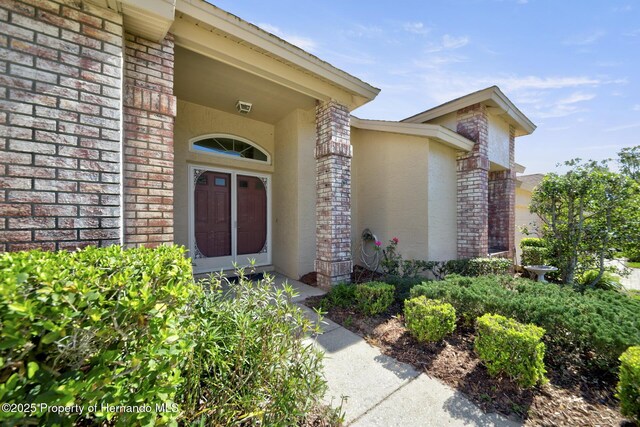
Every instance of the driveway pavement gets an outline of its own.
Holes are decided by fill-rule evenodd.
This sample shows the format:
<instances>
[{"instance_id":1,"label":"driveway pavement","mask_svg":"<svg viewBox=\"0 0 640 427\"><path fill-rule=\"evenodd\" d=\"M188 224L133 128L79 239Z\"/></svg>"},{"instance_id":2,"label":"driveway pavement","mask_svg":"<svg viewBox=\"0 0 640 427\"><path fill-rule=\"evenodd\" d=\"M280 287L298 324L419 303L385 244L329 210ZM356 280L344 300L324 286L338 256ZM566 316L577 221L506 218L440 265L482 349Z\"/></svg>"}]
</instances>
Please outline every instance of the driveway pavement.
<instances>
[{"instance_id":1,"label":"driveway pavement","mask_svg":"<svg viewBox=\"0 0 640 427\"><path fill-rule=\"evenodd\" d=\"M460 393L437 380L417 371L411 366L380 353L379 349L368 344L363 338L327 319L321 323L322 333L316 337L308 339L325 352L324 375L328 383L328 390L324 401L337 407L344 396L347 398L342 408L345 413L345 425L350 426L366 427L419 426L516 426L521 425L496 414L486 414ZM300 295L293 300L313 319L318 319L313 311L301 304L308 296L324 294L322 290L288 279ZM285 276L276 276L278 284L285 280Z\"/></svg>"}]
</instances>

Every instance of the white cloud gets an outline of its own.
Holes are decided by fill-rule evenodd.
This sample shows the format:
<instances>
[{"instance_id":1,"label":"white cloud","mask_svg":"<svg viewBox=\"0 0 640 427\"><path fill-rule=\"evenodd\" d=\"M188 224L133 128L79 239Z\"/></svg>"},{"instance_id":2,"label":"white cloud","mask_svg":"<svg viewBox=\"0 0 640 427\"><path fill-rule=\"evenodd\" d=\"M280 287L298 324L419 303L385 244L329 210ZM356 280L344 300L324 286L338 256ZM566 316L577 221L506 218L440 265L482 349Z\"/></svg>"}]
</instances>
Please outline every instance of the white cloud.
<instances>
[{"instance_id":1,"label":"white cloud","mask_svg":"<svg viewBox=\"0 0 640 427\"><path fill-rule=\"evenodd\" d=\"M376 26L359 24L355 24L353 27L346 31L346 34L351 37L368 38L372 38L380 36L383 32L382 28Z\"/></svg>"},{"instance_id":2,"label":"white cloud","mask_svg":"<svg viewBox=\"0 0 640 427\"><path fill-rule=\"evenodd\" d=\"M567 97L559 100L557 104L564 105L568 105L591 100L597 96L595 94L591 93L574 92L574 93Z\"/></svg>"},{"instance_id":3,"label":"white cloud","mask_svg":"<svg viewBox=\"0 0 640 427\"><path fill-rule=\"evenodd\" d=\"M584 46L592 44L601 38L606 34L603 30L598 30L591 33L585 34L579 34L573 35L567 38L563 42L563 44L568 45Z\"/></svg>"},{"instance_id":4,"label":"white cloud","mask_svg":"<svg viewBox=\"0 0 640 427\"><path fill-rule=\"evenodd\" d=\"M463 47L469 43L469 38L465 36L456 37L448 34L445 34L442 38L440 43L433 44L427 49L427 53L440 52L446 50L454 50Z\"/></svg>"},{"instance_id":5,"label":"white cloud","mask_svg":"<svg viewBox=\"0 0 640 427\"><path fill-rule=\"evenodd\" d=\"M445 49L457 49L463 47L469 43L469 38L465 36L457 37L452 36L448 34L445 34L442 39L442 44Z\"/></svg>"},{"instance_id":6,"label":"white cloud","mask_svg":"<svg viewBox=\"0 0 640 427\"><path fill-rule=\"evenodd\" d=\"M426 27L423 22L408 22L403 24L403 29L406 31L410 33L423 35L428 33L430 32L430 28Z\"/></svg>"},{"instance_id":7,"label":"white cloud","mask_svg":"<svg viewBox=\"0 0 640 427\"><path fill-rule=\"evenodd\" d=\"M283 31L279 27L266 23L261 23L256 25L268 32L269 32L294 45L302 49L307 51L312 52L319 46L314 40L310 38L288 33Z\"/></svg>"},{"instance_id":8,"label":"white cloud","mask_svg":"<svg viewBox=\"0 0 640 427\"><path fill-rule=\"evenodd\" d=\"M603 130L606 132L613 132L630 129L636 128L640 127L640 123L634 123L630 124L618 126L617 126L605 129Z\"/></svg>"},{"instance_id":9,"label":"white cloud","mask_svg":"<svg viewBox=\"0 0 640 427\"><path fill-rule=\"evenodd\" d=\"M634 106L633 104L632 110L635 111L640 111L640 104L635 104Z\"/></svg>"}]
</instances>

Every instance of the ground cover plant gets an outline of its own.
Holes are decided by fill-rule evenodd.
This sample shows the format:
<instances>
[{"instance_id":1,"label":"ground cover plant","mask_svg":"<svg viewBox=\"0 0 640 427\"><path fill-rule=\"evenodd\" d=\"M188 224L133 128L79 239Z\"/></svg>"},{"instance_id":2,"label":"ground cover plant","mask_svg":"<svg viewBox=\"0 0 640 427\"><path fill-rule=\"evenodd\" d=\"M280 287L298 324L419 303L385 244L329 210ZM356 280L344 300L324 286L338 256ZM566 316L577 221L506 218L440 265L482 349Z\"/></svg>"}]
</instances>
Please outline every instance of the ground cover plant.
<instances>
[{"instance_id":1,"label":"ground cover plant","mask_svg":"<svg viewBox=\"0 0 640 427\"><path fill-rule=\"evenodd\" d=\"M339 421L336 412L317 405L323 393L325 383L320 376L321 357L302 339L316 329L291 302L292 288L275 290L269 277L256 283L244 278L220 288L223 278L215 278L204 288L193 280L190 262L181 246L164 246L154 249L139 248L125 250L117 246L90 248L74 252L17 252L0 254L0 401L15 405L16 411L0 411L0 420L3 424L62 425L137 425L202 423L206 425L304 425L311 413ZM77 406L85 409L82 414L47 411L45 405ZM102 409L102 404L142 409L133 412Z\"/></svg>"},{"instance_id":2,"label":"ground cover plant","mask_svg":"<svg viewBox=\"0 0 640 427\"><path fill-rule=\"evenodd\" d=\"M444 281L430 282L415 286L411 292L412 296L424 295L429 298L441 299L452 304L464 323L471 325L476 318L486 313L494 313L513 318L522 323L532 323L545 329L547 333L544 338L549 350L549 357L558 363L574 360L596 368L609 370L613 372L617 369L619 356L630 346L640 343L640 305L638 301L618 292L591 289L581 293L569 287L542 283L505 276L488 276L471 279L458 276L451 276Z\"/></svg>"},{"instance_id":3,"label":"ground cover plant","mask_svg":"<svg viewBox=\"0 0 640 427\"><path fill-rule=\"evenodd\" d=\"M616 394L619 363L616 359L628 346L638 342L640 300L631 292L625 293L591 289L581 292L571 287L554 284L543 284L510 276L464 277L451 274L446 281L427 281L417 285L416 278L385 277L396 286L396 300L385 313L375 316L362 315L354 305L328 308L328 317L364 337L370 343L379 347L383 353L441 380L464 393L486 412L499 412L527 425L624 425L624 420ZM478 334L474 320L488 312L500 314L524 324L534 324L547 329L541 340L545 347L544 362L548 383L538 377L537 385L525 388L507 375L492 376L476 350L475 341ZM419 341L407 326L403 306L406 299L420 295L450 303L455 309L457 317L456 329L439 341L426 343ZM306 300L309 306L322 306L322 296ZM542 373L541 364L535 372Z\"/></svg>"}]
</instances>

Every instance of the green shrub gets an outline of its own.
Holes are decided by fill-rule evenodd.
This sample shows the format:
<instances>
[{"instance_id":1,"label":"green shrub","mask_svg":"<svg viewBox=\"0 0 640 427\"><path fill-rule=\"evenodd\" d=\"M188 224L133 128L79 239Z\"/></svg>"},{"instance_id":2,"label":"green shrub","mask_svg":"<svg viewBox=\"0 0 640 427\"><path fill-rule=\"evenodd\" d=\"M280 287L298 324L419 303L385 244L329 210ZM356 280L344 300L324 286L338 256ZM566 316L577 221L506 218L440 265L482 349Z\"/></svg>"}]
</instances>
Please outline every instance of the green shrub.
<instances>
[{"instance_id":1,"label":"green shrub","mask_svg":"<svg viewBox=\"0 0 640 427\"><path fill-rule=\"evenodd\" d=\"M547 244L545 239L541 238L533 237L526 237L521 239L520 243L520 247L523 249L526 247L546 247Z\"/></svg>"},{"instance_id":2,"label":"green shrub","mask_svg":"<svg viewBox=\"0 0 640 427\"><path fill-rule=\"evenodd\" d=\"M549 251L546 247L527 246L522 247L521 265L525 266L540 265L548 265Z\"/></svg>"},{"instance_id":3,"label":"green shrub","mask_svg":"<svg viewBox=\"0 0 640 427\"><path fill-rule=\"evenodd\" d=\"M37 251L0 254L0 401L10 403L43 403L51 406L76 404L85 407L98 403L114 405L151 405L152 412L134 413L99 412L67 415L38 410L34 413L0 412L0 421L43 425L104 424L133 425L174 422L179 412L155 412L155 405L166 404L169 409L177 402L176 389L182 382L180 366L190 353L188 337L182 325L188 316L186 305L200 295L199 288L193 283L190 262L184 255L184 249L176 246L162 246L152 250L143 248L125 250L117 246L102 248L89 248L75 252L45 252Z\"/></svg>"},{"instance_id":4,"label":"green shrub","mask_svg":"<svg viewBox=\"0 0 640 427\"><path fill-rule=\"evenodd\" d=\"M184 369L185 380L179 392L187 421L196 425L258 425L281 426L296 425L321 399L325 390L325 383L322 378L321 356L311 343L301 339L317 329L296 306L289 302L294 295L292 287L276 288L273 284L273 278L267 275L261 281L251 282L240 270L238 283L230 285L228 292L220 291L220 279L212 276L211 293L194 303L190 310L190 317L194 350Z\"/></svg>"},{"instance_id":5,"label":"green shrub","mask_svg":"<svg viewBox=\"0 0 640 427\"><path fill-rule=\"evenodd\" d=\"M357 285L356 284L355 295L356 305L359 311L368 315L375 315L384 312L391 304L394 300L394 294L395 288L391 285L380 282L371 282Z\"/></svg>"},{"instance_id":6,"label":"green shrub","mask_svg":"<svg viewBox=\"0 0 640 427\"><path fill-rule=\"evenodd\" d=\"M640 423L640 346L631 347L620 356L620 365L619 380L616 397L620 400L621 412L624 415Z\"/></svg>"},{"instance_id":7,"label":"green shrub","mask_svg":"<svg viewBox=\"0 0 640 427\"><path fill-rule=\"evenodd\" d=\"M407 328L418 341L425 342L434 342L442 340L444 336L454 331L455 327L456 317L455 310L451 304L440 302L442 301L428 299L423 296L418 297L406 300L404 306L404 315Z\"/></svg>"},{"instance_id":8,"label":"green shrub","mask_svg":"<svg viewBox=\"0 0 640 427\"><path fill-rule=\"evenodd\" d=\"M461 320L468 325L477 317L489 312L513 318L522 323L532 323L544 328L547 332L544 338L550 357L557 363L563 363L568 354L583 358L586 363L614 371L618 364L617 358L630 346L640 344L640 325L637 320L640 309L640 301L618 292L588 289L583 294L569 287L542 283L505 276L490 276L471 278L450 275L445 281L427 282L413 287L410 293L412 297L423 295L432 299L438 299L452 304Z\"/></svg>"},{"instance_id":9,"label":"green shrub","mask_svg":"<svg viewBox=\"0 0 640 427\"><path fill-rule=\"evenodd\" d=\"M624 254L628 259L628 261L633 262L640 262L640 248L634 248L632 249L627 249L624 253Z\"/></svg>"},{"instance_id":10,"label":"green shrub","mask_svg":"<svg viewBox=\"0 0 640 427\"><path fill-rule=\"evenodd\" d=\"M326 310L333 307L348 308L354 306L356 301L355 293L357 285L341 283L343 284L338 284L332 287L329 292L325 295L321 302L321 308Z\"/></svg>"},{"instance_id":11,"label":"green shrub","mask_svg":"<svg viewBox=\"0 0 640 427\"><path fill-rule=\"evenodd\" d=\"M494 257L496 258L474 258L469 260L467 275L470 276L477 276L501 274L508 274L513 265L512 259L502 258Z\"/></svg>"},{"instance_id":12,"label":"green shrub","mask_svg":"<svg viewBox=\"0 0 640 427\"><path fill-rule=\"evenodd\" d=\"M419 284L424 282L428 282L429 280L422 278L411 278L396 276L385 276L384 281L388 284L394 286L395 290L395 297L396 301L402 302L409 298L410 290L415 286Z\"/></svg>"},{"instance_id":13,"label":"green shrub","mask_svg":"<svg viewBox=\"0 0 640 427\"><path fill-rule=\"evenodd\" d=\"M529 387L546 382L545 375L544 360L545 347L541 340L545 330L532 324L526 325L500 315L485 314L477 319L476 323L477 333L475 338L474 347L478 356L485 364L490 375L506 374L517 382L521 387Z\"/></svg>"},{"instance_id":14,"label":"green shrub","mask_svg":"<svg viewBox=\"0 0 640 427\"><path fill-rule=\"evenodd\" d=\"M622 286L619 277L609 272L605 271L600 279L592 286L591 284L599 275L599 270L588 270L580 275L577 279L578 288L583 289L589 287L593 287L594 289L613 290L621 290Z\"/></svg>"}]
</instances>

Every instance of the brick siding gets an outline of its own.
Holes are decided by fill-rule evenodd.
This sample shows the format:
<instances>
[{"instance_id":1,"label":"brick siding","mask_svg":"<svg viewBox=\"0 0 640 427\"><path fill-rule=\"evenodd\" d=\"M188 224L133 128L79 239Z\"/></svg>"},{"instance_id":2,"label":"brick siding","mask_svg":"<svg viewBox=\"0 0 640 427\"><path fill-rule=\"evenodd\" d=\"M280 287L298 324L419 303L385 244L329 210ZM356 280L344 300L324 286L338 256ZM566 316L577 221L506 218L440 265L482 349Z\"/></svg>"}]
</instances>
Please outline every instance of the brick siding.
<instances>
[{"instance_id":1,"label":"brick siding","mask_svg":"<svg viewBox=\"0 0 640 427\"><path fill-rule=\"evenodd\" d=\"M0 4L0 251L9 251L36 248L55 250L94 245L101 246L119 242L120 226L120 127L122 40L122 19L120 15L84 2L37 0L2 0Z\"/></svg>"},{"instance_id":2,"label":"brick siding","mask_svg":"<svg viewBox=\"0 0 640 427\"><path fill-rule=\"evenodd\" d=\"M352 147L350 143L350 122L348 108L333 101L318 104L316 111L317 140L315 149L316 165L316 181L317 201L316 205L317 223L317 249L315 267L318 274L318 284L325 289L340 282L349 282L352 269L351 248L351 169Z\"/></svg>"},{"instance_id":3,"label":"brick siding","mask_svg":"<svg viewBox=\"0 0 640 427\"><path fill-rule=\"evenodd\" d=\"M457 132L475 142L472 152L459 155L457 161L457 252L459 258L466 258L484 256L488 254L489 243L488 238L489 215L488 202L489 189L488 184L489 164L488 155L488 120L486 108L483 104L476 104L457 111Z\"/></svg>"},{"instance_id":4,"label":"brick siding","mask_svg":"<svg viewBox=\"0 0 640 427\"><path fill-rule=\"evenodd\" d=\"M509 133L510 168L506 170L490 172L489 177L489 198L488 202L489 208L489 247L502 248L508 253L509 259L515 256L515 164L514 158L515 140L515 128L510 125Z\"/></svg>"},{"instance_id":5,"label":"brick siding","mask_svg":"<svg viewBox=\"0 0 640 427\"><path fill-rule=\"evenodd\" d=\"M155 43L126 33L125 56L124 137L124 170L125 224L124 237L126 246L152 246L173 241L173 230L174 118L176 114L176 99L173 92L174 47L173 36L169 34L162 43Z\"/></svg>"}]
</instances>

